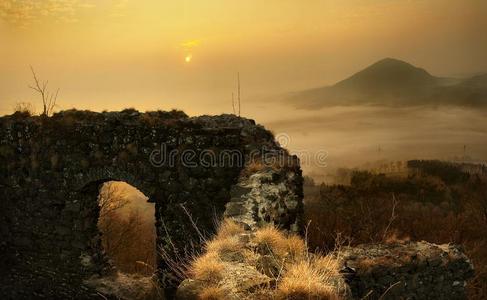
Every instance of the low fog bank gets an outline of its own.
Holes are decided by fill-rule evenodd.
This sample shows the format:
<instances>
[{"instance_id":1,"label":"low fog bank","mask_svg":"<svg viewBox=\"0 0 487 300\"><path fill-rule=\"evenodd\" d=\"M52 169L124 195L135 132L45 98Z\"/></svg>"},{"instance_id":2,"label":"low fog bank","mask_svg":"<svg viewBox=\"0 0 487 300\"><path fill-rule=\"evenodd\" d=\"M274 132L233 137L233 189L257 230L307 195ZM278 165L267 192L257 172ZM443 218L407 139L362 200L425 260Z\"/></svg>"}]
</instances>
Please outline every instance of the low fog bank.
<instances>
[{"instance_id":1,"label":"low fog bank","mask_svg":"<svg viewBox=\"0 0 487 300\"><path fill-rule=\"evenodd\" d=\"M302 157L302 166L305 174L320 182L330 180L330 174L334 174L338 168L344 167L348 168L363 167L385 162L415 159L431 159L487 161L487 111L454 107L413 107L405 108L374 106L354 106L325 108L313 111L292 110L282 106L271 116L262 117L267 121L260 121L278 136L289 136L286 147ZM316 153L326 151L326 165L316 163ZM290 116L285 118L279 118L279 116Z\"/></svg>"}]
</instances>

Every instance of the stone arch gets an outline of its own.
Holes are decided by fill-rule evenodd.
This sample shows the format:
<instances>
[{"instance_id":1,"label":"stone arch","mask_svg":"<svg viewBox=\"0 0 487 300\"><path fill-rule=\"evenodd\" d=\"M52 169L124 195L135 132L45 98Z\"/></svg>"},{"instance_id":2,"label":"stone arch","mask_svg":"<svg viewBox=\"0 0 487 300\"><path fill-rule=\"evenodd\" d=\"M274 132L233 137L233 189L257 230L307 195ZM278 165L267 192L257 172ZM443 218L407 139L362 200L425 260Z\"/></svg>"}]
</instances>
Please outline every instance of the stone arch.
<instances>
[{"instance_id":1,"label":"stone arch","mask_svg":"<svg viewBox=\"0 0 487 300\"><path fill-rule=\"evenodd\" d=\"M96 202L100 184L110 180L124 181L140 190L154 202L158 247L167 246L170 241L180 248L187 246L191 239L198 247L198 238L191 222L195 221L203 232L211 233L214 228L213 216L222 217L225 206L231 199L230 190L237 183L243 165L219 162L215 165L200 164L197 159L205 149L217 155L225 151L236 153L241 163L254 151L270 151L280 149L271 133L251 120L229 115L188 118L181 113L167 112L140 113L134 110L99 113L72 110L56 114L49 118L8 116L0 118L0 194L4 198L0 203L0 250L9 258L7 270L16 269L15 276L0 276L0 285L7 290L20 290L27 295L37 294L53 298L65 295L91 295L92 291L80 288L87 277L106 271L106 266L92 239L96 234ZM170 151L192 150L195 155L191 165L176 160L174 165L155 165L151 163L151 153L163 144ZM163 287L174 287L178 284L164 263L158 263L158 276ZM184 212L191 214L192 221Z\"/></svg>"},{"instance_id":2,"label":"stone arch","mask_svg":"<svg viewBox=\"0 0 487 300\"><path fill-rule=\"evenodd\" d=\"M101 184L108 181L122 181L127 183L135 187L141 191L150 198L151 195L154 194L156 187L153 182L152 186L150 182L144 182L132 174L134 173L118 167L109 166L109 167L97 168L91 169L85 172L76 174L73 181L71 185L74 191L81 191L91 184L99 182Z\"/></svg>"},{"instance_id":3,"label":"stone arch","mask_svg":"<svg viewBox=\"0 0 487 300\"><path fill-rule=\"evenodd\" d=\"M150 202L155 204L157 210L159 201L155 201L140 188L139 181L134 180L134 177L129 176L125 173L103 172L98 171L93 173L89 180L82 188L76 191L80 207L79 212L83 222L82 229L84 233L84 239L80 241L80 245L84 244L86 247L81 249L80 256L81 265L89 272L100 275L110 275L116 270L115 266L109 263L109 259L106 254L101 244L101 233L98 225L98 221L100 217L100 212L99 199L100 191L105 183L115 181L124 182L140 191L149 198ZM154 214L154 225L156 222L156 217Z\"/></svg>"}]
</instances>

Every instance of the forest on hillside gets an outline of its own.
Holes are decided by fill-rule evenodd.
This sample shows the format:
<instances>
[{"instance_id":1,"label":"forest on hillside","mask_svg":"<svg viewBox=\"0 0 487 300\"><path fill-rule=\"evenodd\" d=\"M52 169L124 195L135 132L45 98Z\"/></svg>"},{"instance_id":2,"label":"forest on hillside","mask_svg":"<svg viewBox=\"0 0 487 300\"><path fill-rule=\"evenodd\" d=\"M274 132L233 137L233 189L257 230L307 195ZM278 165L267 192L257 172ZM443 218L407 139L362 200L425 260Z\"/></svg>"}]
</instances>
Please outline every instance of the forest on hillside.
<instances>
[{"instance_id":1,"label":"forest on hillside","mask_svg":"<svg viewBox=\"0 0 487 300\"><path fill-rule=\"evenodd\" d=\"M487 292L487 174L482 166L475 168L476 172L469 172L460 164L436 161L411 161L407 164L414 170L406 177L398 177L375 174L365 171L355 171L351 176L350 185L316 185L311 179L305 180L305 213L308 224L308 237L311 250L329 251L340 245L356 245L364 243L391 243L423 240L439 244L448 243L461 244L475 266L475 277L468 282L469 299L486 299Z\"/></svg>"}]
</instances>

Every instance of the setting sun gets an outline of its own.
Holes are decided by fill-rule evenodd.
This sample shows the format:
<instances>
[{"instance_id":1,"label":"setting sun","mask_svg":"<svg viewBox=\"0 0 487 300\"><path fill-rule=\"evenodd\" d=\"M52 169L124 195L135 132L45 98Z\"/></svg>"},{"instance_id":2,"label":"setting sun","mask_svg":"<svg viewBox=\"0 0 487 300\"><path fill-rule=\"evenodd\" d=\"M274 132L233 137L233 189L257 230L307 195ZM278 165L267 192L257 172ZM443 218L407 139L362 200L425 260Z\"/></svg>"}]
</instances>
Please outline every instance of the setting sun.
<instances>
[{"instance_id":1,"label":"setting sun","mask_svg":"<svg viewBox=\"0 0 487 300\"><path fill-rule=\"evenodd\" d=\"M189 54L185 56L185 61L186 63L190 63L192 59L192 55L190 54Z\"/></svg>"}]
</instances>

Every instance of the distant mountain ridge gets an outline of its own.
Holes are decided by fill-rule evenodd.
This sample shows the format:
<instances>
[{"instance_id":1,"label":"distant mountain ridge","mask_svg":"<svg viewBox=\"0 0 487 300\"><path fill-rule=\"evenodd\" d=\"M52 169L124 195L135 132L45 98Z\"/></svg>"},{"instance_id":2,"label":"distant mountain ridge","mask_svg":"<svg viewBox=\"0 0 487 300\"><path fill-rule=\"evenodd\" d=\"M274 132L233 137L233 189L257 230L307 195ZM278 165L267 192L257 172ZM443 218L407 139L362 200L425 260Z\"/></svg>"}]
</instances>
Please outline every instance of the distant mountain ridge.
<instances>
[{"instance_id":1,"label":"distant mountain ridge","mask_svg":"<svg viewBox=\"0 0 487 300\"><path fill-rule=\"evenodd\" d=\"M487 74L479 75L465 79L459 79L435 77L423 69L414 66L406 62L391 58L386 58L375 63L363 70L333 85L293 93L287 97L287 101L299 108L306 108L311 109L325 106L348 105L367 104L403 106L422 105L448 105L471 106L487 106Z\"/></svg>"}]
</instances>

